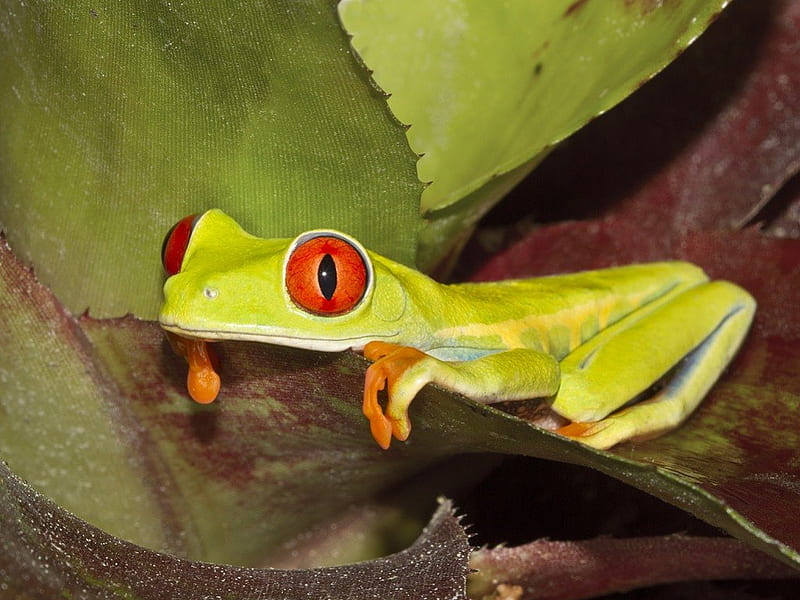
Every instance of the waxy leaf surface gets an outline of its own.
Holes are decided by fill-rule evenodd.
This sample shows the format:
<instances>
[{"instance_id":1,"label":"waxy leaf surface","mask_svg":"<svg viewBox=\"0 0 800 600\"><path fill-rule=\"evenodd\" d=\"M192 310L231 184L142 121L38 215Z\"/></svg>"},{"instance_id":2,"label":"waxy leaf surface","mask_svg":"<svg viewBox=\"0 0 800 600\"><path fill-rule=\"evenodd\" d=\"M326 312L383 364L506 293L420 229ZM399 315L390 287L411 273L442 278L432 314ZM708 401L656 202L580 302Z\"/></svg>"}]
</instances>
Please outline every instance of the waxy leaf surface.
<instances>
[{"instance_id":1,"label":"waxy leaf surface","mask_svg":"<svg viewBox=\"0 0 800 600\"><path fill-rule=\"evenodd\" d=\"M728 1L686 0L664 3L641 1L592 2L568 0L541 2L484 2L480 0L449 0L441 2L382 0L344 0L339 6L339 14L355 48L377 84L390 95L387 102L398 119L409 126L407 133L411 148L421 156L417 168L420 179L429 184L423 192L420 207L426 219L422 242L421 261L430 267L453 240L495 203L556 144L598 115L618 103L666 65L705 29Z\"/></svg>"}]
</instances>

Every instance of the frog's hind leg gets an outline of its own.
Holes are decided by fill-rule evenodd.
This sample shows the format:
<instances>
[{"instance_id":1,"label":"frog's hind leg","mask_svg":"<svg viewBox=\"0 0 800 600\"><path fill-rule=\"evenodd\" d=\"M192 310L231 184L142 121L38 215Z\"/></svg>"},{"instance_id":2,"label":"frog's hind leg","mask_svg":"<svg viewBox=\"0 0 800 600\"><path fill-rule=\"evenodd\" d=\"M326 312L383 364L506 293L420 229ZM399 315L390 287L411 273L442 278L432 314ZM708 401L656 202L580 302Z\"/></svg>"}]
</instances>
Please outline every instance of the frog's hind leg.
<instances>
[{"instance_id":1,"label":"frog's hind leg","mask_svg":"<svg viewBox=\"0 0 800 600\"><path fill-rule=\"evenodd\" d=\"M701 284L684 291L651 310L622 321L600 334L562 361L562 383L552 409L574 422L558 430L562 434L597 448L608 448L622 441L652 437L676 427L694 411L735 354L747 332L755 310L755 302L747 292L728 282L716 281ZM634 405L615 411L662 379L667 373L671 375L663 388L653 396Z\"/></svg>"}]
</instances>

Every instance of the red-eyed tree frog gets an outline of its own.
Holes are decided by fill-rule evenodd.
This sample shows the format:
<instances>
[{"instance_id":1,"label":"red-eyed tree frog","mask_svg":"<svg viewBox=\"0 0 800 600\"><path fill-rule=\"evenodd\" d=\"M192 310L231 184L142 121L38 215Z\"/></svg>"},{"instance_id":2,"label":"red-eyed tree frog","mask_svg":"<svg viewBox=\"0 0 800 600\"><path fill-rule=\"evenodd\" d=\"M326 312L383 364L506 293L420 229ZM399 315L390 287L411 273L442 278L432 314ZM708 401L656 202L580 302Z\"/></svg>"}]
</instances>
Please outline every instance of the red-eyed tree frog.
<instances>
[{"instance_id":1,"label":"red-eyed tree frog","mask_svg":"<svg viewBox=\"0 0 800 600\"><path fill-rule=\"evenodd\" d=\"M216 209L180 221L168 234L162 251L167 277L159 321L190 365L188 385L191 396L199 402L211 402L221 386L205 341L247 340L325 351L358 350L374 363L367 370L362 407L374 438L382 448L388 448L392 437L406 441L412 429L407 410L418 391L429 382L485 403L543 397L568 423L556 431L597 448L608 448L621 441L655 436L679 425L693 412L739 348L753 317L756 302L745 290L725 281L710 281L698 267L684 262L651 263L523 280L443 285L421 273L365 249L359 242L341 232L320 230L306 232L293 239L261 239L246 233L233 219ZM378 392L389 385L385 410L379 405ZM645 399L640 398L658 382L664 385Z\"/></svg>"}]
</instances>

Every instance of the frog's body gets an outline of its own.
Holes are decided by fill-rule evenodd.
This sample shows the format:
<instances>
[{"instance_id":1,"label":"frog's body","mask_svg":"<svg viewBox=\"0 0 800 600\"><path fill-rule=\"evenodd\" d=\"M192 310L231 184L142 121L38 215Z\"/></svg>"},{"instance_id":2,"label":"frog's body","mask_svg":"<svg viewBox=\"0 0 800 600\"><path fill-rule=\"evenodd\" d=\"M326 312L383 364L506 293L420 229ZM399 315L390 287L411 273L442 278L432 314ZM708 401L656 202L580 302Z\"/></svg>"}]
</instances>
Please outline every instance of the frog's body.
<instances>
[{"instance_id":1,"label":"frog's body","mask_svg":"<svg viewBox=\"0 0 800 600\"><path fill-rule=\"evenodd\" d=\"M573 423L560 431L597 447L607 447L625 439L650 436L676 426L691 413L730 360L747 332L756 305L743 289L726 282L711 282L697 266L679 262L653 263L533 279L471 284L442 285L422 274L362 248L356 241L336 232L309 232L294 240L264 240L245 234L233 220L215 209L197 218L176 272L165 284L165 301L160 318L163 328L179 335L209 340L242 339L328 351L358 350L377 362L369 368L363 406L377 441L386 448L392 435L405 440L411 429L406 410L420 388L430 381L483 402L542 397L551 399L554 410ZM337 239L350 246L333 279L337 294L352 263L363 262L356 289L342 309L321 296L315 277L324 270L319 256L309 253L311 276L292 274L305 268L307 241ZM613 414L683 361L676 374L655 398ZM388 380L389 399L384 416L376 397ZM318 294L320 304L304 305L306 293Z\"/></svg>"}]
</instances>

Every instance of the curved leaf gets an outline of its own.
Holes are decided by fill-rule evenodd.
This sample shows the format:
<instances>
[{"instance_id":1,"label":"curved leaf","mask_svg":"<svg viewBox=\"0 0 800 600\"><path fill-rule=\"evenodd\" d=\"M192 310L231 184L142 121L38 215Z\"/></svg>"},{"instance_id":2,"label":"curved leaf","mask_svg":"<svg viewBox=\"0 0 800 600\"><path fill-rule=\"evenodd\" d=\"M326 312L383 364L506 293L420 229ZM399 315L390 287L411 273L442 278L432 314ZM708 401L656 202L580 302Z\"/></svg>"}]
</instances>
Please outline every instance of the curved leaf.
<instances>
[{"instance_id":1,"label":"curved leaf","mask_svg":"<svg viewBox=\"0 0 800 600\"><path fill-rule=\"evenodd\" d=\"M767 240L756 231L674 234L643 229L640 222L631 223L621 218L544 228L490 264L479 276L487 278L502 272L504 277L540 275L569 263L571 269L594 268L623 262L683 258L705 267L712 277L734 280L753 294L759 304L755 324L738 358L690 420L676 432L648 442L622 444L610 452L623 461L610 469L601 462L594 467L636 485L777 556L800 562L800 529L792 508L800 502L800 464L797 460L796 406L800 405L800 321L796 312L786 313L785 306L800 306L800 240ZM562 264L552 260L541 266L538 257L560 256ZM509 405L508 409L523 415L524 405ZM608 243L611 239L626 240L617 248Z\"/></svg>"},{"instance_id":2,"label":"curved leaf","mask_svg":"<svg viewBox=\"0 0 800 600\"><path fill-rule=\"evenodd\" d=\"M258 598L263 600L342 599L359 598L381 600L388 597L411 600L421 598L464 599L469 547L466 536L454 516L449 503L443 503L420 538L407 550L379 560L347 566L297 571L270 569L250 569L194 562L150 551L110 536L73 516L35 492L0 463L0 576L0 595L7 597L48 600L55 597L100 600L124 597L145 600L213 598ZM414 579L406 577L413 570Z\"/></svg>"},{"instance_id":3,"label":"curved leaf","mask_svg":"<svg viewBox=\"0 0 800 600\"><path fill-rule=\"evenodd\" d=\"M179 218L214 207L224 208L252 232L266 237L291 236L311 227L340 228L406 263L414 263L420 186L414 172L415 155L409 151L403 131L352 57L330 1L245 3L222 0L188 4L75 0L68 3L3 0L0 4L0 106L0 224L19 256L36 267L38 275L76 315L88 308L99 317L130 313L155 318L162 280L158 251L165 233Z\"/></svg>"},{"instance_id":4,"label":"curved leaf","mask_svg":"<svg viewBox=\"0 0 800 600\"><path fill-rule=\"evenodd\" d=\"M647 228L688 230L739 228L749 223L763 223L766 230L775 237L797 237L798 212L790 208L791 200L797 196L797 183L791 180L800 170L800 56L795 46L800 32L800 7L796 1L773 0L761 3L735 2L721 15L720 19L686 52L654 80L602 118L596 120L551 155L534 176L513 193L520 213L536 215L539 219L558 220L621 214ZM537 198L536 206L530 207L530 197ZM774 223L783 212L782 226Z\"/></svg>"},{"instance_id":5,"label":"curved leaf","mask_svg":"<svg viewBox=\"0 0 800 600\"><path fill-rule=\"evenodd\" d=\"M177 531L178 523L164 522L159 501L152 492L160 487L167 496L174 489L149 451L144 430L133 418L126 403L119 396L116 383L95 359L94 350L76 322L15 258L0 235L0 345L4 350L0 356L0 458L60 505L84 515L120 537L168 551L181 551L183 546Z\"/></svg>"},{"instance_id":6,"label":"curved leaf","mask_svg":"<svg viewBox=\"0 0 800 600\"><path fill-rule=\"evenodd\" d=\"M397 119L410 126L407 133L412 149L421 155L417 167L420 179L431 184L423 192L421 206L423 214L439 210L461 201L494 178L525 164L531 170L547 149L634 91L697 37L728 2L695 0L669 3L560 1L496 3L466 0L443 2L398 2L390 0L344 0L338 10L355 47L378 85L390 95L388 102ZM466 205L479 204L461 217L462 228L502 197L495 193L471 199Z\"/></svg>"}]
</instances>

